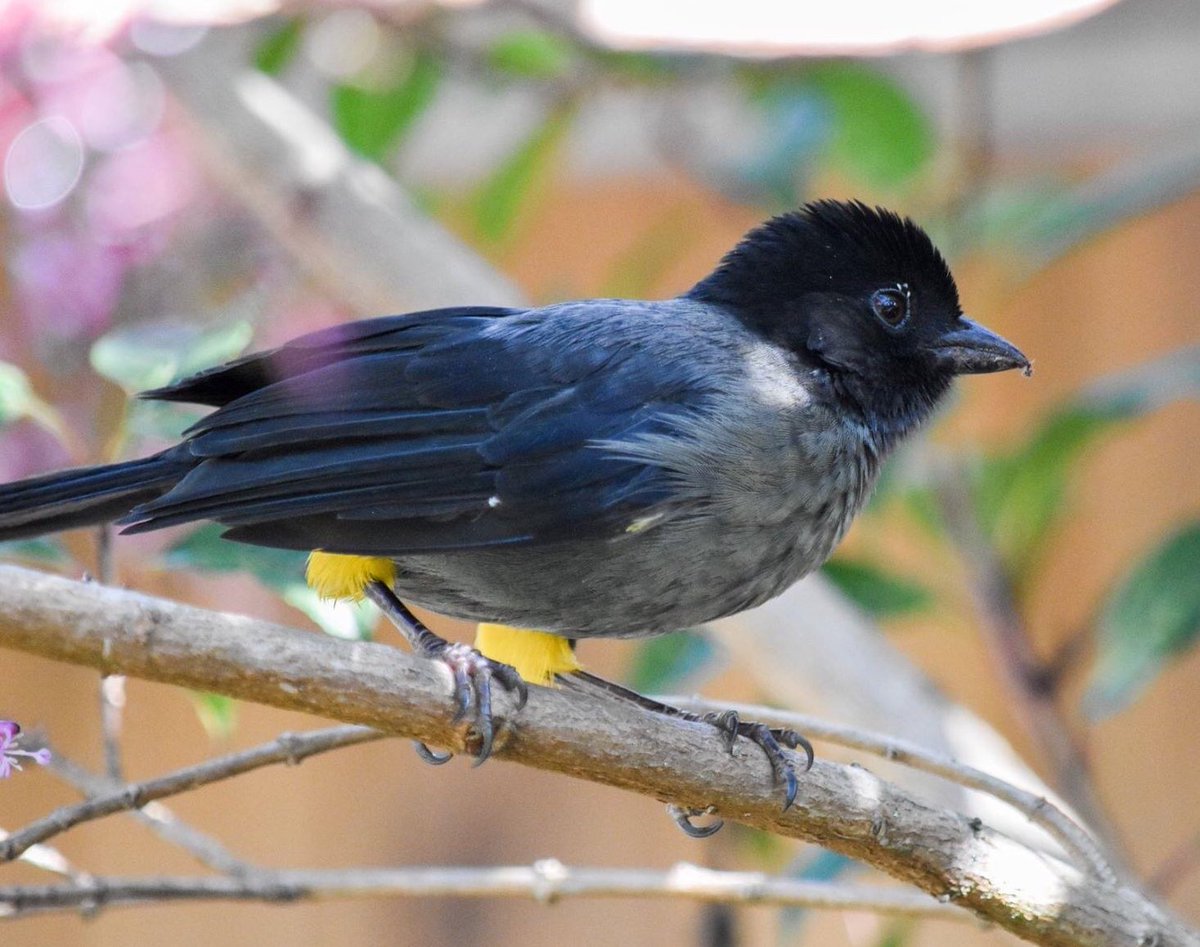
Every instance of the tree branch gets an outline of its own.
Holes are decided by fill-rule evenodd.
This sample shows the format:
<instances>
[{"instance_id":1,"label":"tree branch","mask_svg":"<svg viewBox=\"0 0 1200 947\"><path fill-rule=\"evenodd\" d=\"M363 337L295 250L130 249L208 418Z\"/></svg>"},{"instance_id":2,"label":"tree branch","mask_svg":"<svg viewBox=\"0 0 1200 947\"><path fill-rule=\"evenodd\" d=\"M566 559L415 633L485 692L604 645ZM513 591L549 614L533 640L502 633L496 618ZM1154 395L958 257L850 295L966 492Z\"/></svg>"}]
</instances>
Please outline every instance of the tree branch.
<instances>
[{"instance_id":1,"label":"tree branch","mask_svg":"<svg viewBox=\"0 0 1200 947\"><path fill-rule=\"evenodd\" d=\"M508 738L496 751L497 757L633 791L688 808L712 807L720 817L819 844L865 862L1036 943L1051 945L1200 945L1200 937L1131 888L1101 883L1052 857L1035 853L1005 836L959 814L922 803L861 769L819 760L803 780L795 807L783 813L766 758L741 742L738 755L727 754L708 726L646 713L626 703L558 689L532 687L528 704L507 730ZM246 618L210 612L120 590L82 584L5 565L0 568L0 645L55 659L336 718L463 751L465 735L454 725L449 676L443 667L380 644L342 641Z\"/></svg>"},{"instance_id":2,"label":"tree branch","mask_svg":"<svg viewBox=\"0 0 1200 947\"><path fill-rule=\"evenodd\" d=\"M772 726L796 729L809 738L871 753L938 776L971 789L986 793L1011 805L1057 840L1066 851L1076 856L1078 863L1107 883L1115 883L1118 875L1087 831L1047 799L956 760L926 750L908 741L818 719L813 716L760 706L737 704L716 705L708 701L663 697L664 702L699 712L727 709L737 710L743 718L758 720Z\"/></svg>"},{"instance_id":3,"label":"tree branch","mask_svg":"<svg viewBox=\"0 0 1200 947\"><path fill-rule=\"evenodd\" d=\"M680 898L701 901L825 909L865 910L875 913L965 920L971 916L956 907L908 890L864 885L847 885L776 878L761 873L716 871L682 863L666 871L629 869L573 868L549 858L529 866L505 866L481 868L429 867L390 869L283 870L258 872L253 878L92 878L81 884L0 887L0 918L10 918L48 910L113 906L185 900L253 900L269 902L400 896L427 897L435 896L532 898L546 904L575 897Z\"/></svg>"},{"instance_id":4,"label":"tree branch","mask_svg":"<svg viewBox=\"0 0 1200 947\"><path fill-rule=\"evenodd\" d=\"M60 761L55 766L76 782L105 787L80 803L62 807L0 841L0 861L11 861L31 847L80 824L122 811L139 810L158 799L188 791L265 766L280 763L294 765L311 755L381 738L384 734L371 728L349 725L300 734L286 733L267 743L251 749L208 760L141 783L114 785L112 780L86 779L77 767L66 768ZM196 844L201 839L180 837L179 824L159 819L154 822L159 831L207 861L216 858L222 870L240 871L242 866L229 862L227 852Z\"/></svg>"}]
</instances>

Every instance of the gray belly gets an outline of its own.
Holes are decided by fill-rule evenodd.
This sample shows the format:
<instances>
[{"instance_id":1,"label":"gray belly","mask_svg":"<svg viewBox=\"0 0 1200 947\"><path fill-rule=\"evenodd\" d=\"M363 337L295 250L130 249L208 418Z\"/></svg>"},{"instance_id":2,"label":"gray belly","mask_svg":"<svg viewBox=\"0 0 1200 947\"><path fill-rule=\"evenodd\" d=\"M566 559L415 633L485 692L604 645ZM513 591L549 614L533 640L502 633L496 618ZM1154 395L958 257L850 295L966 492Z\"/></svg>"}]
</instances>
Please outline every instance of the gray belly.
<instances>
[{"instance_id":1,"label":"gray belly","mask_svg":"<svg viewBox=\"0 0 1200 947\"><path fill-rule=\"evenodd\" d=\"M570 637L633 637L654 635L698 625L757 605L778 594L826 560L864 501L874 480L875 464L857 452L840 458L815 489L811 476L780 500L771 519L746 521L730 515L672 519L642 533L537 546L502 548L399 558L396 586L402 596L442 614L555 632Z\"/></svg>"}]
</instances>

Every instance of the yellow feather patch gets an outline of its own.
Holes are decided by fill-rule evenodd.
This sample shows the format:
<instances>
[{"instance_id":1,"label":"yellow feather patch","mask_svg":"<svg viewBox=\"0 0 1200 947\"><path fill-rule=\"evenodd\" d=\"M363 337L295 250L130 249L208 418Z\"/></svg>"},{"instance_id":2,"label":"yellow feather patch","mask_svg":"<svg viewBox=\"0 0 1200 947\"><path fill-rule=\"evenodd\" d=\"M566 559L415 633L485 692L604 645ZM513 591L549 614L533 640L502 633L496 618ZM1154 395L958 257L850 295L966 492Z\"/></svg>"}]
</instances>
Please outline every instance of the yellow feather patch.
<instances>
[{"instance_id":1,"label":"yellow feather patch","mask_svg":"<svg viewBox=\"0 0 1200 947\"><path fill-rule=\"evenodd\" d=\"M394 579L395 571L392 561L385 558L327 553L319 550L311 553L307 561L306 580L322 599L359 601L363 598L367 584L375 579L391 586Z\"/></svg>"},{"instance_id":2,"label":"yellow feather patch","mask_svg":"<svg viewBox=\"0 0 1200 947\"><path fill-rule=\"evenodd\" d=\"M545 686L552 684L555 675L577 671L582 668L576 657L569 640L554 634L490 623L479 623L475 643L476 649L487 658L511 665L526 682Z\"/></svg>"}]
</instances>

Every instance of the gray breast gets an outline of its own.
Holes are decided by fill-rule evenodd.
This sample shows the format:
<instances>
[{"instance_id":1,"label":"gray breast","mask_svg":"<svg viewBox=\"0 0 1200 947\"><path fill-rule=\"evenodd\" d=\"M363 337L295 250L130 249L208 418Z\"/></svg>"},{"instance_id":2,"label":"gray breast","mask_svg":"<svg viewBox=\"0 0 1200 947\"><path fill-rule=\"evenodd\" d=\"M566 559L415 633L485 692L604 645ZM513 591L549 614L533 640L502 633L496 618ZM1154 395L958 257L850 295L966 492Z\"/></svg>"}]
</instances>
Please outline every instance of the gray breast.
<instances>
[{"instance_id":1,"label":"gray breast","mask_svg":"<svg viewBox=\"0 0 1200 947\"><path fill-rule=\"evenodd\" d=\"M689 627L760 604L820 565L829 556L870 492L878 469L879 454L868 432L810 394L811 387L781 353L764 345L748 354L703 411L680 419L673 433L604 446L608 449L669 470L680 497L678 512L659 521L635 525L617 537L399 558L398 588L410 599L444 614L552 631L571 636L637 637Z\"/></svg>"}]
</instances>

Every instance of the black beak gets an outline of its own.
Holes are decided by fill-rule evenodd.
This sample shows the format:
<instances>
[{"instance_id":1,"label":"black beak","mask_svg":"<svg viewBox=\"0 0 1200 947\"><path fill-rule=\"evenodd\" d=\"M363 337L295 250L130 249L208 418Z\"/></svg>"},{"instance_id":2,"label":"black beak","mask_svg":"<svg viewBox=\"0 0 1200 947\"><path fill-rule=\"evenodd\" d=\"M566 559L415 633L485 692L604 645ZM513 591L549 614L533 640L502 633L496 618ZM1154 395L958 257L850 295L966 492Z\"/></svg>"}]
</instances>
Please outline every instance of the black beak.
<instances>
[{"instance_id":1,"label":"black beak","mask_svg":"<svg viewBox=\"0 0 1200 947\"><path fill-rule=\"evenodd\" d=\"M1031 364L1024 354L1005 339L976 323L964 317L959 319L957 327L941 336L933 347L933 353L939 366L956 374L989 373L1019 368L1028 376L1032 373Z\"/></svg>"}]
</instances>

